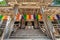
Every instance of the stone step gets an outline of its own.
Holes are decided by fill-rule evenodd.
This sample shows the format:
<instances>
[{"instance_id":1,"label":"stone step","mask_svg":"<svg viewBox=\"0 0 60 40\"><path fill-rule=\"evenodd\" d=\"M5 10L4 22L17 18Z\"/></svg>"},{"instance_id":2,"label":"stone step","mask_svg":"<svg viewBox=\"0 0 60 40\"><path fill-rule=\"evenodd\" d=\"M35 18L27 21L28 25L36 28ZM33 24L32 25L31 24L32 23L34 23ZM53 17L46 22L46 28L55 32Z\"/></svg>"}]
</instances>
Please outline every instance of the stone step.
<instances>
[{"instance_id":1,"label":"stone step","mask_svg":"<svg viewBox=\"0 0 60 40\"><path fill-rule=\"evenodd\" d=\"M41 30L35 29L29 29L31 30L27 29L28 30L24 29L19 29L21 30L18 30L12 34L9 38L10 39L40 39L38 38L45 39L49 39Z\"/></svg>"},{"instance_id":2,"label":"stone step","mask_svg":"<svg viewBox=\"0 0 60 40\"><path fill-rule=\"evenodd\" d=\"M45 39L39 38L41 39L3 39L6 40L53 40L51 39Z\"/></svg>"},{"instance_id":3,"label":"stone step","mask_svg":"<svg viewBox=\"0 0 60 40\"><path fill-rule=\"evenodd\" d=\"M39 30L18 30L18 31L12 34L12 36L16 36L27 35L27 36L31 35L32 37L32 35L35 36L44 36L46 34L42 34L44 33Z\"/></svg>"},{"instance_id":4,"label":"stone step","mask_svg":"<svg viewBox=\"0 0 60 40\"><path fill-rule=\"evenodd\" d=\"M25 39L33 38L31 39L40 38L49 38L45 36L10 36L10 38L20 39L24 39L27 38Z\"/></svg>"}]
</instances>

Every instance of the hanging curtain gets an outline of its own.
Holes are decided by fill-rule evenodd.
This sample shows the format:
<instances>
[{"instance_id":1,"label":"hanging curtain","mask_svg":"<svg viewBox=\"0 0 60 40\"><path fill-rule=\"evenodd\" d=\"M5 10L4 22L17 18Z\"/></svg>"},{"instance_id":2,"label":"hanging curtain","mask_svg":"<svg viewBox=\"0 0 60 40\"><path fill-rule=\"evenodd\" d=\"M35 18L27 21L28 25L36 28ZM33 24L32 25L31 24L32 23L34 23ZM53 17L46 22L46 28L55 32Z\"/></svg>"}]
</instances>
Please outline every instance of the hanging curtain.
<instances>
[{"instance_id":1,"label":"hanging curtain","mask_svg":"<svg viewBox=\"0 0 60 40\"><path fill-rule=\"evenodd\" d=\"M21 16L19 12L16 16L16 21L20 21L22 17L22 14Z\"/></svg>"},{"instance_id":2,"label":"hanging curtain","mask_svg":"<svg viewBox=\"0 0 60 40\"><path fill-rule=\"evenodd\" d=\"M49 21L50 20L54 20L55 18L52 16L48 16Z\"/></svg>"},{"instance_id":3,"label":"hanging curtain","mask_svg":"<svg viewBox=\"0 0 60 40\"><path fill-rule=\"evenodd\" d=\"M3 16L4 15L0 15L0 20L2 20Z\"/></svg>"},{"instance_id":4,"label":"hanging curtain","mask_svg":"<svg viewBox=\"0 0 60 40\"><path fill-rule=\"evenodd\" d=\"M29 19L31 19L31 14L29 14Z\"/></svg>"},{"instance_id":5,"label":"hanging curtain","mask_svg":"<svg viewBox=\"0 0 60 40\"><path fill-rule=\"evenodd\" d=\"M29 15L27 14L26 20L29 20Z\"/></svg>"},{"instance_id":6,"label":"hanging curtain","mask_svg":"<svg viewBox=\"0 0 60 40\"><path fill-rule=\"evenodd\" d=\"M57 16L59 24L60 22L60 15L57 14L56 16Z\"/></svg>"},{"instance_id":7,"label":"hanging curtain","mask_svg":"<svg viewBox=\"0 0 60 40\"><path fill-rule=\"evenodd\" d=\"M58 20L60 20L60 15L57 14L56 17L57 15Z\"/></svg>"},{"instance_id":8,"label":"hanging curtain","mask_svg":"<svg viewBox=\"0 0 60 40\"><path fill-rule=\"evenodd\" d=\"M54 16L56 20L58 19L56 15Z\"/></svg>"},{"instance_id":9,"label":"hanging curtain","mask_svg":"<svg viewBox=\"0 0 60 40\"><path fill-rule=\"evenodd\" d=\"M51 21L53 18L51 15L50 17Z\"/></svg>"},{"instance_id":10,"label":"hanging curtain","mask_svg":"<svg viewBox=\"0 0 60 40\"><path fill-rule=\"evenodd\" d=\"M33 16L35 20L36 18L35 14L34 13Z\"/></svg>"},{"instance_id":11,"label":"hanging curtain","mask_svg":"<svg viewBox=\"0 0 60 40\"><path fill-rule=\"evenodd\" d=\"M36 16L36 20L38 20L38 13Z\"/></svg>"},{"instance_id":12,"label":"hanging curtain","mask_svg":"<svg viewBox=\"0 0 60 40\"><path fill-rule=\"evenodd\" d=\"M53 20L53 16L50 16L50 19Z\"/></svg>"},{"instance_id":13,"label":"hanging curtain","mask_svg":"<svg viewBox=\"0 0 60 40\"><path fill-rule=\"evenodd\" d=\"M35 16L31 15L31 19L34 19L34 17Z\"/></svg>"},{"instance_id":14,"label":"hanging curtain","mask_svg":"<svg viewBox=\"0 0 60 40\"><path fill-rule=\"evenodd\" d=\"M33 15L31 14L29 14L29 20L34 19Z\"/></svg>"},{"instance_id":15,"label":"hanging curtain","mask_svg":"<svg viewBox=\"0 0 60 40\"><path fill-rule=\"evenodd\" d=\"M2 20L7 20L8 18L8 16L3 16Z\"/></svg>"},{"instance_id":16,"label":"hanging curtain","mask_svg":"<svg viewBox=\"0 0 60 40\"><path fill-rule=\"evenodd\" d=\"M41 20L42 19L42 15L41 14L37 14L36 17L37 20Z\"/></svg>"},{"instance_id":17,"label":"hanging curtain","mask_svg":"<svg viewBox=\"0 0 60 40\"><path fill-rule=\"evenodd\" d=\"M50 16L48 16L49 21L50 20Z\"/></svg>"},{"instance_id":18,"label":"hanging curtain","mask_svg":"<svg viewBox=\"0 0 60 40\"><path fill-rule=\"evenodd\" d=\"M38 14L38 20L41 20L42 19L42 15Z\"/></svg>"},{"instance_id":19,"label":"hanging curtain","mask_svg":"<svg viewBox=\"0 0 60 40\"><path fill-rule=\"evenodd\" d=\"M26 20L27 15L25 13L23 16L24 20Z\"/></svg>"}]
</instances>

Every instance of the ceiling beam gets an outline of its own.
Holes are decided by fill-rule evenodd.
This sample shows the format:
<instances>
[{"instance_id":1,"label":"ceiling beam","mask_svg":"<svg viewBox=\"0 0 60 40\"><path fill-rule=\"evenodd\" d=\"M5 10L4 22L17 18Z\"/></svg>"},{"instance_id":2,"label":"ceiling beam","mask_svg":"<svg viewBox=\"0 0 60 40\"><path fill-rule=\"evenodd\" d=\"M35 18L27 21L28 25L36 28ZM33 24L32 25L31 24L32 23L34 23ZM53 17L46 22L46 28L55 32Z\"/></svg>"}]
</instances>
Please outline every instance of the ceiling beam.
<instances>
[{"instance_id":1,"label":"ceiling beam","mask_svg":"<svg viewBox=\"0 0 60 40\"><path fill-rule=\"evenodd\" d=\"M13 9L13 7L0 7L0 9Z\"/></svg>"},{"instance_id":2,"label":"ceiling beam","mask_svg":"<svg viewBox=\"0 0 60 40\"><path fill-rule=\"evenodd\" d=\"M36 9L40 9L40 6L20 6L17 8L27 8Z\"/></svg>"}]
</instances>

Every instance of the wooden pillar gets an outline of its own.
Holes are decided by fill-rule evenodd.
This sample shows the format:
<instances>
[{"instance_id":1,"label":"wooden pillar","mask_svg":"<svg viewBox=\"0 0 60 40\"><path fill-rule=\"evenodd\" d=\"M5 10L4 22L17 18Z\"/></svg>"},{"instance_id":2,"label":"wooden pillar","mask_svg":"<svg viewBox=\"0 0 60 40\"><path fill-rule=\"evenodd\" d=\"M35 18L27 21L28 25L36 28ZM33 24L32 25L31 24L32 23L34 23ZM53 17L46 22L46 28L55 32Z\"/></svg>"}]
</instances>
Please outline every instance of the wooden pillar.
<instances>
[{"instance_id":1,"label":"wooden pillar","mask_svg":"<svg viewBox=\"0 0 60 40\"><path fill-rule=\"evenodd\" d=\"M52 40L56 40L53 32L54 28L53 25L49 19L47 17L47 23L49 30L50 34L52 38ZM48 16L47 14L46 17Z\"/></svg>"}]
</instances>

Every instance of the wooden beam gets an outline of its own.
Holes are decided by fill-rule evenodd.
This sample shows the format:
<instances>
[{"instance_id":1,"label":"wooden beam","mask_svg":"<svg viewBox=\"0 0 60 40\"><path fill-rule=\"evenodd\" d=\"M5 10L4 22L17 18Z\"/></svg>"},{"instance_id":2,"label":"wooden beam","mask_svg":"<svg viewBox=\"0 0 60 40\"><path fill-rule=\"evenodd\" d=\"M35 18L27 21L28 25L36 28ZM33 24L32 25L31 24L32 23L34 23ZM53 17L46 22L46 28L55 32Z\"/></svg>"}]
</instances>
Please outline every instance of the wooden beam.
<instances>
[{"instance_id":1,"label":"wooden beam","mask_svg":"<svg viewBox=\"0 0 60 40\"><path fill-rule=\"evenodd\" d=\"M60 13L60 7L46 7L45 10L46 10L45 13L46 11L49 12L50 15L52 16L57 14ZM48 13L47 12L47 14L48 14Z\"/></svg>"},{"instance_id":2,"label":"wooden beam","mask_svg":"<svg viewBox=\"0 0 60 40\"><path fill-rule=\"evenodd\" d=\"M0 9L13 9L13 7L0 7Z\"/></svg>"},{"instance_id":3,"label":"wooden beam","mask_svg":"<svg viewBox=\"0 0 60 40\"><path fill-rule=\"evenodd\" d=\"M20 6L17 8L27 8L36 9L40 9L40 6Z\"/></svg>"}]
</instances>

